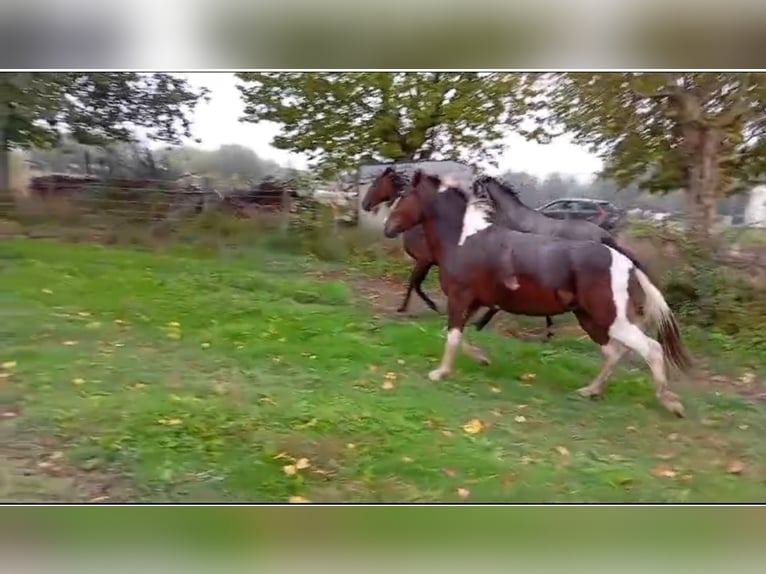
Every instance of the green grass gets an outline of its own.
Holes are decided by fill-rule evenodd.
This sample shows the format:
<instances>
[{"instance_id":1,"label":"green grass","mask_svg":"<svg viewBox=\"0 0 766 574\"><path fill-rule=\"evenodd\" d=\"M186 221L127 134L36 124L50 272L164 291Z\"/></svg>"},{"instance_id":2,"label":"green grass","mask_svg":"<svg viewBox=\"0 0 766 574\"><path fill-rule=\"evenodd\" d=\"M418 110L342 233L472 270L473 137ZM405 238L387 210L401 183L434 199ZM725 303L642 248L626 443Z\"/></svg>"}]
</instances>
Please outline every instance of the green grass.
<instances>
[{"instance_id":1,"label":"green grass","mask_svg":"<svg viewBox=\"0 0 766 574\"><path fill-rule=\"evenodd\" d=\"M314 501L462 501L458 488L468 501L636 501L765 500L766 413L762 407L737 396L678 386L690 417L676 420L655 402L646 369L628 364L616 373L602 402L588 402L573 393L596 373L600 359L594 346L576 336L561 336L546 345L484 333L470 337L493 357L492 367L482 367L460 355L453 377L435 385L424 376L437 362L443 347L443 317L400 318L363 308L351 281L317 281L305 273L320 267L308 258L272 254L260 249L218 256L173 248L163 252L44 241L5 241L0 244L0 363L5 363L0 381L0 404L12 405L0 423L0 468L4 499L80 499L285 501L295 495ZM288 476L283 467L302 458L310 465ZM480 433L469 434L462 427L474 418L485 424ZM731 461L744 462L744 472L734 475L725 471ZM658 465L671 470L658 477ZM394 388L383 388L387 375Z\"/></svg>"}]
</instances>

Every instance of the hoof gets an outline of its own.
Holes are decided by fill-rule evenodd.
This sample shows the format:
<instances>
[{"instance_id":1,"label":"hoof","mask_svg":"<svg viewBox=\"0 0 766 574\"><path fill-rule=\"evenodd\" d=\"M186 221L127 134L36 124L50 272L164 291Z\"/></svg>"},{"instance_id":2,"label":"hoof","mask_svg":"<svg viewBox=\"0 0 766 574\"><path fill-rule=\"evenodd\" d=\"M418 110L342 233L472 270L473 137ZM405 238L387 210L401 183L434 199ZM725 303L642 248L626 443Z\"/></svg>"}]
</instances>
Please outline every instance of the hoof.
<instances>
[{"instance_id":1,"label":"hoof","mask_svg":"<svg viewBox=\"0 0 766 574\"><path fill-rule=\"evenodd\" d=\"M658 398L663 406L670 412L677 416L679 418L685 418L685 409L680 401L678 396L673 393L668 391Z\"/></svg>"},{"instance_id":2,"label":"hoof","mask_svg":"<svg viewBox=\"0 0 766 574\"><path fill-rule=\"evenodd\" d=\"M398 313L402 313L406 312L407 308L405 307L400 307L396 309L397 314Z\"/></svg>"},{"instance_id":3,"label":"hoof","mask_svg":"<svg viewBox=\"0 0 766 574\"><path fill-rule=\"evenodd\" d=\"M429 372L428 377L430 380L435 382L441 380L444 376L448 374L448 373L439 368L440 369L431 370L433 371Z\"/></svg>"},{"instance_id":4,"label":"hoof","mask_svg":"<svg viewBox=\"0 0 766 574\"><path fill-rule=\"evenodd\" d=\"M577 389L577 393L581 396L585 398L593 399L597 399L602 397L602 390L595 388L590 385Z\"/></svg>"}]
</instances>

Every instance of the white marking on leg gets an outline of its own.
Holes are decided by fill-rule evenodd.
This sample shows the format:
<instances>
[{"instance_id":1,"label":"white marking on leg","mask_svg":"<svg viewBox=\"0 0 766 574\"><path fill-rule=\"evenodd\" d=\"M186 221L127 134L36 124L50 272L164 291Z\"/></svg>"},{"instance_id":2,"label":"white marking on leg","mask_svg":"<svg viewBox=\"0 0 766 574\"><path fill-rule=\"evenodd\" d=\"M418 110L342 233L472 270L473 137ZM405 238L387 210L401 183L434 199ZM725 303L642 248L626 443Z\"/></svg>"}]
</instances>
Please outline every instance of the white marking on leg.
<instances>
[{"instance_id":1,"label":"white marking on leg","mask_svg":"<svg viewBox=\"0 0 766 574\"><path fill-rule=\"evenodd\" d=\"M628 287L629 272L634 267L628 258L610 247L612 262L610 267L611 287L616 316L608 331L610 336L642 356L648 365L651 371L656 394L661 403L669 410L681 416L683 415L683 407L675 394L668 390L663 348L656 340L648 336L636 325L630 322L627 316L627 306L629 298Z\"/></svg>"},{"instance_id":2,"label":"white marking on leg","mask_svg":"<svg viewBox=\"0 0 766 574\"><path fill-rule=\"evenodd\" d=\"M601 346L601 350L604 358L604 362L601 370L591 383L588 386L578 389L578 393L588 398L600 396L603 392L605 384L611 375L615 367L627 350L623 344L611 338L606 345Z\"/></svg>"},{"instance_id":3,"label":"white marking on leg","mask_svg":"<svg viewBox=\"0 0 766 574\"><path fill-rule=\"evenodd\" d=\"M438 381L444 376L451 373L457 348L461 341L462 335L462 331L457 328L453 328L448 331L445 346L444 353L439 367L429 373L429 379L433 381Z\"/></svg>"}]
</instances>

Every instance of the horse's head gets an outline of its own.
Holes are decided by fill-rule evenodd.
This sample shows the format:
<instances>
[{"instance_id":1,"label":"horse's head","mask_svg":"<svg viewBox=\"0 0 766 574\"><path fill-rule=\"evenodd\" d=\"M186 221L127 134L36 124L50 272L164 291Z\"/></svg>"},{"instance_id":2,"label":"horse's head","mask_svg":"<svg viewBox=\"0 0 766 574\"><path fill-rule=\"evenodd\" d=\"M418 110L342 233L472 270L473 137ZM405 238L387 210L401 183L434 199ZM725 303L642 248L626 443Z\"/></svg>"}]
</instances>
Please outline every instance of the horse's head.
<instances>
[{"instance_id":1,"label":"horse's head","mask_svg":"<svg viewBox=\"0 0 766 574\"><path fill-rule=\"evenodd\" d=\"M384 227L384 234L389 238L393 238L423 222L425 215L425 207L430 195L439 189L441 182L438 177L424 174L421 170L417 170L413 176L410 186L401 193L399 199L387 217Z\"/></svg>"},{"instance_id":2,"label":"horse's head","mask_svg":"<svg viewBox=\"0 0 766 574\"><path fill-rule=\"evenodd\" d=\"M392 167L389 166L374 179L367 191L362 201L361 206L363 210L370 211L382 203L386 203L390 205L400 196L408 184L406 176L398 172Z\"/></svg>"},{"instance_id":3,"label":"horse's head","mask_svg":"<svg viewBox=\"0 0 766 574\"><path fill-rule=\"evenodd\" d=\"M474 196L483 199L492 199L491 192L499 192L508 196L517 202L521 202L518 193L511 185L487 175L482 175L475 180L472 187Z\"/></svg>"}]
</instances>

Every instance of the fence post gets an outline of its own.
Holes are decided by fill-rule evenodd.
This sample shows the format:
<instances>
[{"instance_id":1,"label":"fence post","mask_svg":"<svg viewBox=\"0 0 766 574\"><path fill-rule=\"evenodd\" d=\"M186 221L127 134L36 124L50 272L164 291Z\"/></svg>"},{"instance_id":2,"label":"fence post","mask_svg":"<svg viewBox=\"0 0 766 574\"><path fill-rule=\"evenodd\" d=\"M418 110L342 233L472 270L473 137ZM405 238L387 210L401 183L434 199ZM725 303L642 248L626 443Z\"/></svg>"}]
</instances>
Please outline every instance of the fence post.
<instances>
[{"instance_id":1,"label":"fence post","mask_svg":"<svg viewBox=\"0 0 766 574\"><path fill-rule=\"evenodd\" d=\"M281 214L281 229L283 234L287 234L289 228L290 216L290 196L288 186L283 186L281 192L281 202L280 204L282 213Z\"/></svg>"}]
</instances>

